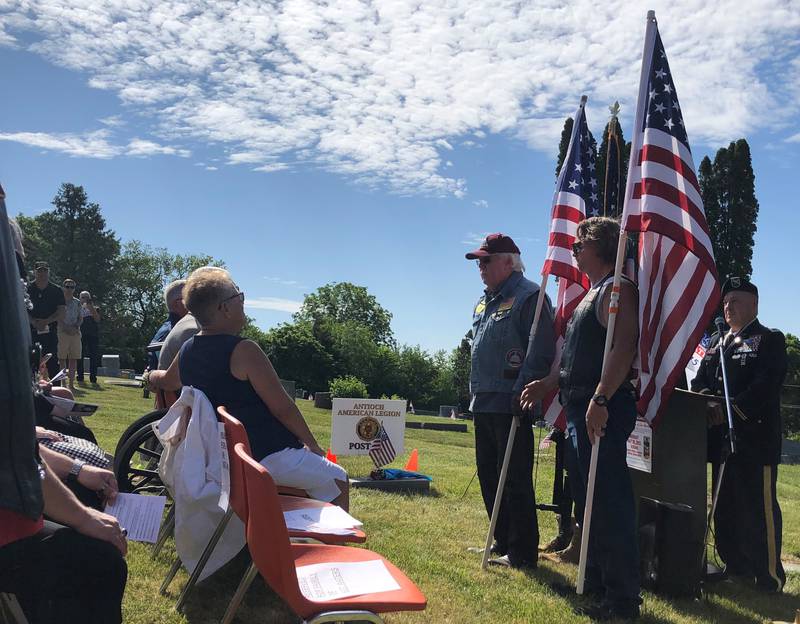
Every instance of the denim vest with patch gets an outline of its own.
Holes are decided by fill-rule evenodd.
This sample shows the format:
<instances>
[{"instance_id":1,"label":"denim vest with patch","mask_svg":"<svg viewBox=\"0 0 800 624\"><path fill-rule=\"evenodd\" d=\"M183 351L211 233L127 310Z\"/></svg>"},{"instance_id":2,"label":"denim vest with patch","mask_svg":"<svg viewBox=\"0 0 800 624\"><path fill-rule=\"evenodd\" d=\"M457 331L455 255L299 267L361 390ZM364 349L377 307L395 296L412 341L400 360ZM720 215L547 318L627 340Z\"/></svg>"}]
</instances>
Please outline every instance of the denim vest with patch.
<instances>
[{"instance_id":1,"label":"denim vest with patch","mask_svg":"<svg viewBox=\"0 0 800 624\"><path fill-rule=\"evenodd\" d=\"M473 311L473 338L471 360L470 393L475 394L485 392L513 393L513 389L523 365L528 347L530 327L523 326L522 312L525 301L539 291L539 286L524 277L521 272L514 272L505 282L499 292L492 296L484 295L478 302Z\"/></svg>"}]
</instances>

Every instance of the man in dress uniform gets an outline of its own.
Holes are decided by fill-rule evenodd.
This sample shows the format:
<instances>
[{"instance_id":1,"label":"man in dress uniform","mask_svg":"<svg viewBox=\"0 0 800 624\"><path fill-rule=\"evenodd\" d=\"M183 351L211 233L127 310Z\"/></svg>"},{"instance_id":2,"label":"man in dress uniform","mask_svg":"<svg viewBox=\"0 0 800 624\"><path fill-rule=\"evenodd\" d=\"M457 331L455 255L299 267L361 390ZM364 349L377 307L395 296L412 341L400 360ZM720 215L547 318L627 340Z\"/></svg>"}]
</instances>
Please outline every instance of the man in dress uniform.
<instances>
[{"instance_id":1,"label":"man in dress uniform","mask_svg":"<svg viewBox=\"0 0 800 624\"><path fill-rule=\"evenodd\" d=\"M755 582L757 587L769 592L780 592L785 584L785 573L781 563L782 516L776 495L777 466L780 462L781 436L780 392L787 370L786 340L781 332L761 325L757 318L758 306L758 289L745 278L731 277L723 285L723 313L729 329L722 337L716 333L692 383L692 391L723 396L723 380L719 356L723 352L730 394L736 451L727 458L714 519L716 547L729 575ZM712 421L722 422L725 401L709 403ZM724 451L731 447L726 443L719 445Z\"/></svg>"},{"instance_id":2,"label":"man in dress uniform","mask_svg":"<svg viewBox=\"0 0 800 624\"><path fill-rule=\"evenodd\" d=\"M532 416L521 412L519 399L524 383L549 373L555 354L555 340L552 309L547 298L543 303L541 315L534 341L530 340L537 299L541 295L539 286L523 276L524 266L521 261L519 249L510 237L498 233L488 235L478 249L466 254L466 258L476 260L486 290L473 310L470 391L471 395L470 410L474 415L477 471L486 511L491 516L512 421L515 416L520 419L510 459L503 499L498 515L492 552L499 557L489 560L494 564L515 567L536 567L539 537L532 480L533 446Z\"/></svg>"}]
</instances>

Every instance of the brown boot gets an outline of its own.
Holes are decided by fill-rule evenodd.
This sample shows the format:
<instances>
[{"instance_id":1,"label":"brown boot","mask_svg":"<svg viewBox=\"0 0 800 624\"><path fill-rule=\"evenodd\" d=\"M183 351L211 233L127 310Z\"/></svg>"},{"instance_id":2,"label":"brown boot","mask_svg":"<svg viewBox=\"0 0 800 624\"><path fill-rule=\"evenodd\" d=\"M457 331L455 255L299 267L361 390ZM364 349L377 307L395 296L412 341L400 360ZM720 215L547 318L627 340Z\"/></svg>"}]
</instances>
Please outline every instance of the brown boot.
<instances>
[{"instance_id":1,"label":"brown boot","mask_svg":"<svg viewBox=\"0 0 800 624\"><path fill-rule=\"evenodd\" d=\"M544 545L539 546L539 552L550 553L560 551L568 547L570 542L572 533L563 532L559 530L559 533L551 541Z\"/></svg>"},{"instance_id":2,"label":"brown boot","mask_svg":"<svg viewBox=\"0 0 800 624\"><path fill-rule=\"evenodd\" d=\"M581 544L582 530L576 524L569 546L564 550L554 553L554 555L560 562L577 564L579 561Z\"/></svg>"}]
</instances>

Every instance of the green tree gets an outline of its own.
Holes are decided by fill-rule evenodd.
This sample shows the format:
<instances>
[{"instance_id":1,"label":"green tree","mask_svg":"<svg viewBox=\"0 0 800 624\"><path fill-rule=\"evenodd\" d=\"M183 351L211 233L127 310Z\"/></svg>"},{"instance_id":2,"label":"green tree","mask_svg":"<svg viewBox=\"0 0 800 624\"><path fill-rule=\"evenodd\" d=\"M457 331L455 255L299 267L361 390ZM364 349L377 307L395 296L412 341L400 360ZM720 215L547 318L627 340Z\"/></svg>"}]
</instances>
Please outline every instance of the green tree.
<instances>
[{"instance_id":1,"label":"green tree","mask_svg":"<svg viewBox=\"0 0 800 624\"><path fill-rule=\"evenodd\" d=\"M279 376L283 379L295 380L298 386L313 392L326 389L336 370L336 365L332 356L315 337L308 323L284 323L270 330L265 336L265 343L262 347L270 359Z\"/></svg>"},{"instance_id":2,"label":"green tree","mask_svg":"<svg viewBox=\"0 0 800 624\"><path fill-rule=\"evenodd\" d=\"M730 276L750 277L752 270L752 258L759 206L755 195L754 176L749 145L745 139L740 139L717 151L713 164L707 156L701 161L698 180L712 241L718 273L721 281Z\"/></svg>"},{"instance_id":3,"label":"green tree","mask_svg":"<svg viewBox=\"0 0 800 624\"><path fill-rule=\"evenodd\" d=\"M352 375L348 375L343 377L338 377L331 381L329 388L332 398L368 398L369 396L367 388L363 381Z\"/></svg>"},{"instance_id":4,"label":"green tree","mask_svg":"<svg viewBox=\"0 0 800 624\"><path fill-rule=\"evenodd\" d=\"M107 228L99 204L89 201L84 188L70 183L63 183L52 201L54 209L32 217L19 216L18 221L24 233L27 256L32 260L45 260L50 263L52 279L57 282L66 277L71 277L77 281L79 289L88 289L98 301L103 302L114 287L114 263L120 251L120 244L113 230Z\"/></svg>"},{"instance_id":5,"label":"green tree","mask_svg":"<svg viewBox=\"0 0 800 624\"><path fill-rule=\"evenodd\" d=\"M792 334L786 333L786 342L788 366L784 389L782 396L783 434L800 440L800 339Z\"/></svg>"},{"instance_id":6,"label":"green tree","mask_svg":"<svg viewBox=\"0 0 800 624\"><path fill-rule=\"evenodd\" d=\"M120 353L124 365L142 369L144 361L144 348L160 325L168 315L163 298L163 289L171 281L187 277L196 268L207 265L224 266L223 262L206 255L173 255L163 248L154 248L134 239L124 245L114 267L114 287L104 306L103 332L101 340L107 350Z\"/></svg>"},{"instance_id":7,"label":"green tree","mask_svg":"<svg viewBox=\"0 0 800 624\"><path fill-rule=\"evenodd\" d=\"M398 350L399 364L399 371L398 388L395 393L410 400L418 407L430 409L434 407L435 395L435 382L437 374L436 366L431 356L420 347L405 345Z\"/></svg>"},{"instance_id":8,"label":"green tree","mask_svg":"<svg viewBox=\"0 0 800 624\"><path fill-rule=\"evenodd\" d=\"M368 328L373 339L377 344L394 345L394 339L390 326L392 315L378 303L376 299L365 287L346 282L326 284L313 293L305 296L301 310L292 317L297 321L305 321L316 325L328 322L340 323L347 322L355 322Z\"/></svg>"}]
</instances>

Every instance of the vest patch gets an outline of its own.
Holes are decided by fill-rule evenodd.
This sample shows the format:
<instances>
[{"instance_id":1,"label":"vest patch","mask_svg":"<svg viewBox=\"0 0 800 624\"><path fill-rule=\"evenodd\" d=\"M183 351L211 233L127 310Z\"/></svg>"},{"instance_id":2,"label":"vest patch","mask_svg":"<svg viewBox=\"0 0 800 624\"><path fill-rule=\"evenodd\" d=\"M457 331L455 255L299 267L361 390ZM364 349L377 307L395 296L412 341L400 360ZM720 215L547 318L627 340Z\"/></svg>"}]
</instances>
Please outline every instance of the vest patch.
<instances>
[{"instance_id":1,"label":"vest patch","mask_svg":"<svg viewBox=\"0 0 800 624\"><path fill-rule=\"evenodd\" d=\"M476 316L482 314L486 307L485 301L481 300L477 305L474 312Z\"/></svg>"},{"instance_id":2,"label":"vest patch","mask_svg":"<svg viewBox=\"0 0 800 624\"><path fill-rule=\"evenodd\" d=\"M512 368L517 368L521 367L524 357L524 355L521 349L516 348L510 350L506 353L505 360L507 365Z\"/></svg>"}]
</instances>

